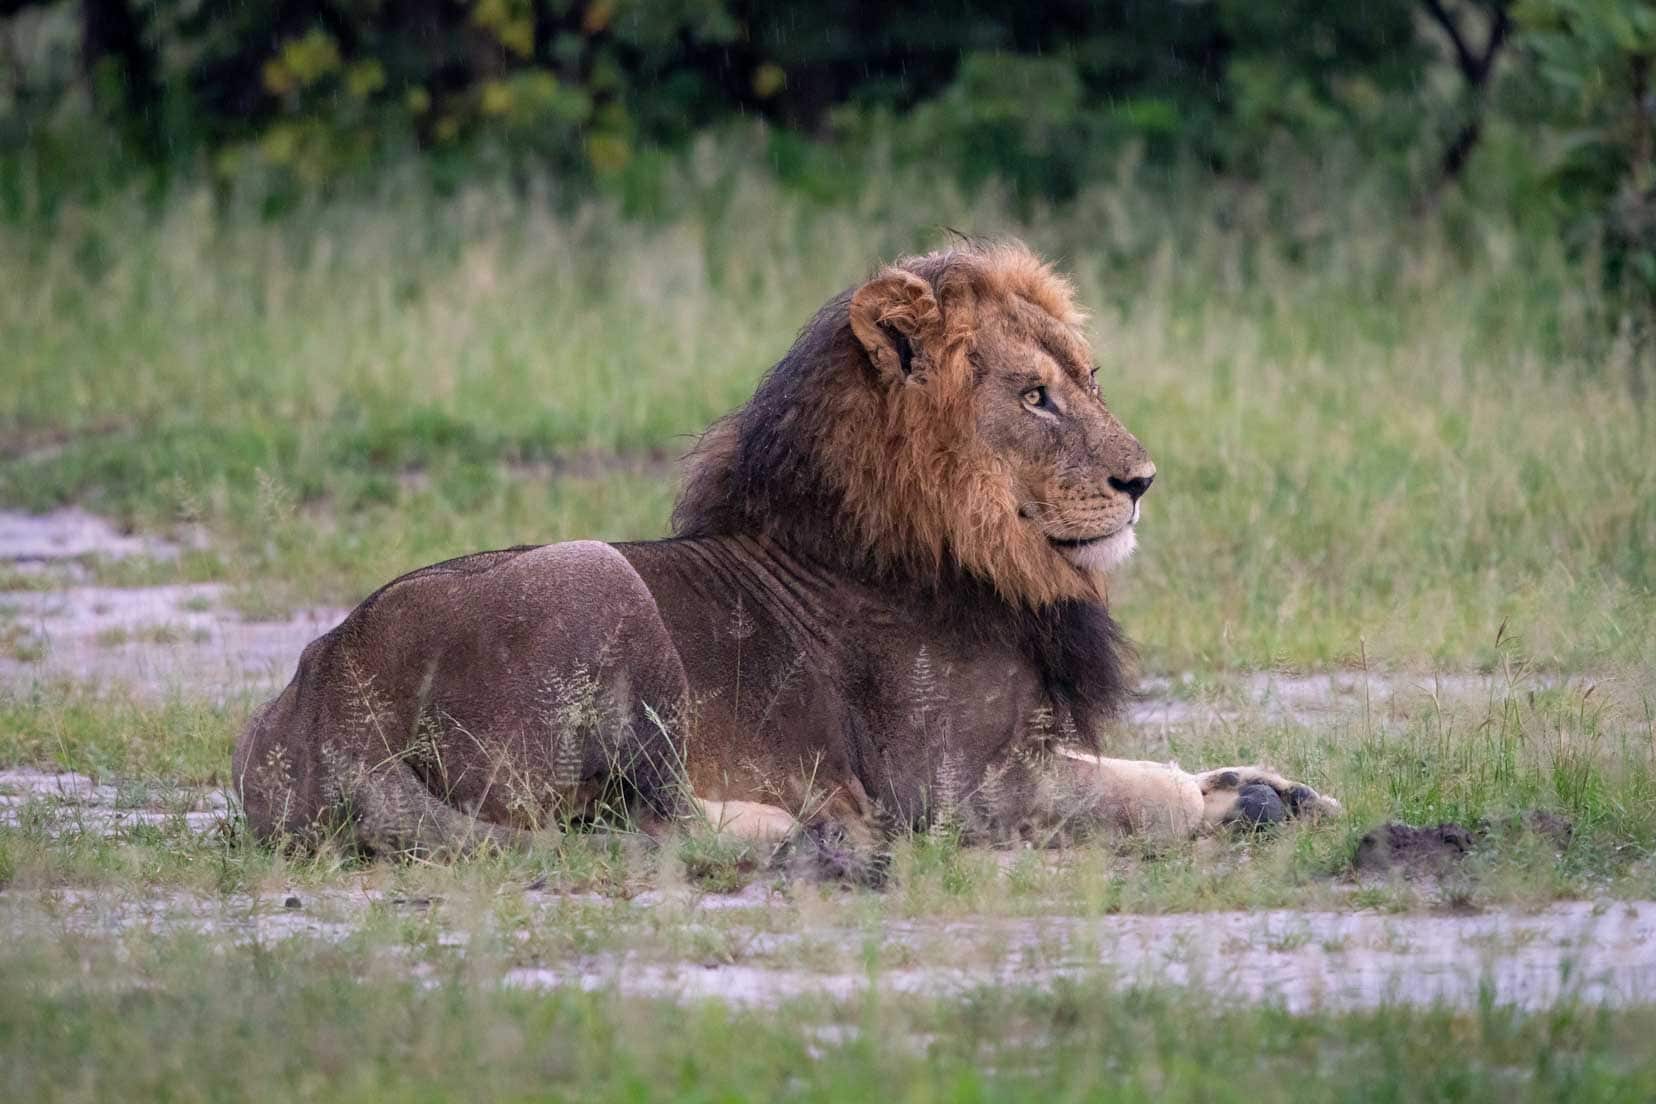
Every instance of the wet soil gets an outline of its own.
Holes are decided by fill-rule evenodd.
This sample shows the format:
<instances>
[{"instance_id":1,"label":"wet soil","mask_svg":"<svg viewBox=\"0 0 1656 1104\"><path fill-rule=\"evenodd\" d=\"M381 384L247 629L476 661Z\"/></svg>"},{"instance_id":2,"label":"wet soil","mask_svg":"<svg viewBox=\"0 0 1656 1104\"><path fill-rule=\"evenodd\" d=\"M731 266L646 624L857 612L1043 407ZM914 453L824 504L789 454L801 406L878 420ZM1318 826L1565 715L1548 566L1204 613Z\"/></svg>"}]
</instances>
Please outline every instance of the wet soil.
<instances>
[{"instance_id":1,"label":"wet soil","mask_svg":"<svg viewBox=\"0 0 1656 1104\"><path fill-rule=\"evenodd\" d=\"M0 937L62 934L105 937L191 932L237 942L308 938L340 943L361 929L371 910L415 913L437 922L439 948L492 947L499 984L541 988L572 987L682 1000L718 999L742 1005L772 1006L798 999L854 1000L868 992L952 997L986 986L1047 986L1060 979L1102 978L1121 987L1155 984L1195 988L1217 1001L1276 1005L1297 1012L1397 1004L1475 1006L1484 1001L1535 1009L1566 999L1615 1006L1647 1002L1656 985L1656 902L1568 902L1525 913L1391 915L1372 912L1249 912L1081 917L1062 915L944 920L893 920L847 927L805 920L785 897L757 886L737 896L645 893L629 901L531 892L523 894L528 924L506 938L507 954L487 912L452 914L443 900L406 900L363 885L330 890L215 897L180 893L139 897L59 890L48 901L0 892ZM545 957L529 936L583 924L613 931L671 925L681 948L702 940L711 951L675 953L657 940L641 947ZM798 924L777 924L779 910Z\"/></svg>"},{"instance_id":2,"label":"wet soil","mask_svg":"<svg viewBox=\"0 0 1656 1104\"><path fill-rule=\"evenodd\" d=\"M304 645L342 620L345 610L326 608L305 609L279 620L251 621L230 607L228 586L212 583L127 587L100 586L89 581L86 558L167 560L177 556L178 546L154 538L125 535L95 516L71 507L36 516L0 510L0 574L16 589L0 589L0 685L23 688L38 682L68 681L153 695L180 693L214 700L276 688L288 680Z\"/></svg>"}]
</instances>

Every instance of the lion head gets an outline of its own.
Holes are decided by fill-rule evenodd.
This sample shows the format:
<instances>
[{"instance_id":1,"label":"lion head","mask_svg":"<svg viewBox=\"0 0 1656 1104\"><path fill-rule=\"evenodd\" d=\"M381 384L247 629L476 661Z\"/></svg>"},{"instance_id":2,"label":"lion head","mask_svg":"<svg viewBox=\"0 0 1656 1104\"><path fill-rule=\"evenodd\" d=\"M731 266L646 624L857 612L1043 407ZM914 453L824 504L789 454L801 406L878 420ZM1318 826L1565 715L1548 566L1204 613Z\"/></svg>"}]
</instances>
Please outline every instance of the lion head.
<instances>
[{"instance_id":1,"label":"lion head","mask_svg":"<svg viewBox=\"0 0 1656 1104\"><path fill-rule=\"evenodd\" d=\"M933 583L958 570L987 583L1006 600L1035 609L1066 600L1100 599L1104 575L1132 553L1140 500L1156 473L1146 450L1105 406L1071 285L1020 243L976 244L900 260L825 305L743 407L714 425L696 451L673 521L683 537L738 533L774 538L827 561L854 560L873 569Z\"/></svg>"}]
</instances>

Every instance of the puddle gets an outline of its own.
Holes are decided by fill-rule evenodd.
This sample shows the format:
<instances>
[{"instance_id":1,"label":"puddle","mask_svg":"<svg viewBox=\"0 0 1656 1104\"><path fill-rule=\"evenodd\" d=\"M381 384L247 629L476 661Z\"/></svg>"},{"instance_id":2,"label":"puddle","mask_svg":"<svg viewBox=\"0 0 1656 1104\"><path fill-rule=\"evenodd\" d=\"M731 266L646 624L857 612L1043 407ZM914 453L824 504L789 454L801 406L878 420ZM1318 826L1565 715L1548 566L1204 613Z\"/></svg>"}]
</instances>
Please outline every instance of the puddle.
<instances>
[{"instance_id":1,"label":"puddle","mask_svg":"<svg viewBox=\"0 0 1656 1104\"><path fill-rule=\"evenodd\" d=\"M1121 988L1154 985L1196 988L1215 1001L1274 1005L1296 1013L1400 1004L1475 1007L1486 1002L1534 1010L1571 1000L1590 1006L1647 1004L1656 992L1656 902L1559 903L1537 911L1442 915L1275 911L1083 918L1067 916L861 922L855 927L810 924L778 932L775 909L800 920L785 901L764 903L765 928L743 929L740 912L724 911L713 925L699 905L607 901L602 924L619 943L638 933L639 946L535 961L520 938L572 922L565 897L528 893L528 925L504 954L498 939L487 942L499 985L613 991L632 996L767 1007L802 999L850 1002L870 994L950 997L985 987L1049 986L1063 979L1102 979ZM109 937L188 932L245 943L295 937L341 942L360 931L371 907L431 915L439 929L431 944L468 953L475 939L492 934L487 910L471 909L470 919L449 917L443 902L402 902L379 891L358 888L308 893L292 902L283 893L214 897L164 893L147 899L67 890L42 900L0 891L0 935ZM704 932L718 951L675 955L663 935ZM417 959L419 951L387 942L383 951Z\"/></svg>"},{"instance_id":2,"label":"puddle","mask_svg":"<svg viewBox=\"0 0 1656 1104\"><path fill-rule=\"evenodd\" d=\"M225 584L185 584L133 587L88 585L79 557L167 559L177 555L177 547L159 539L122 535L102 519L72 507L37 516L0 510L0 565L25 576L39 572L69 584L55 589L0 591L0 686L26 687L40 681L71 681L101 686L118 685L145 694L186 693L218 700L250 690L272 690L288 681L304 645L342 620L345 610L324 608L304 610L282 620L249 621L230 608Z\"/></svg>"}]
</instances>

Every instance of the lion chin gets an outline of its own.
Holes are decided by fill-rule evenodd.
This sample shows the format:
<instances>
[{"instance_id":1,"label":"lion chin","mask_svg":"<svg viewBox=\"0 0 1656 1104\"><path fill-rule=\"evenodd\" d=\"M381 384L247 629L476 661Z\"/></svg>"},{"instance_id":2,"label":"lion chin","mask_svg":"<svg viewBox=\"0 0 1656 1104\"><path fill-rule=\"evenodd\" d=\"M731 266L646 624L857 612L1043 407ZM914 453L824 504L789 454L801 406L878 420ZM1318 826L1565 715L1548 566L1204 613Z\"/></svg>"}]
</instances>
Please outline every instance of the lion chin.
<instances>
[{"instance_id":1,"label":"lion chin","mask_svg":"<svg viewBox=\"0 0 1656 1104\"><path fill-rule=\"evenodd\" d=\"M1121 567L1131 556L1136 548L1136 526L1128 524L1112 534L1089 543L1061 548L1062 554L1077 567L1094 574L1107 575Z\"/></svg>"}]
</instances>

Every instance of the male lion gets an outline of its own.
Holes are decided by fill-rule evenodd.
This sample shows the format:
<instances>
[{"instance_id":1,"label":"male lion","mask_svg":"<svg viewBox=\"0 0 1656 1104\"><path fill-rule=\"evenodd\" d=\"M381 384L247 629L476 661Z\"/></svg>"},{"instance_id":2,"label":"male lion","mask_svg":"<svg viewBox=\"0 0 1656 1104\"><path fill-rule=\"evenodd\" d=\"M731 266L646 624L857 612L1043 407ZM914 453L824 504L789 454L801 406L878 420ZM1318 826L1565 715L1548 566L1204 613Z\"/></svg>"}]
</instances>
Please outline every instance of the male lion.
<instances>
[{"instance_id":1,"label":"male lion","mask_svg":"<svg viewBox=\"0 0 1656 1104\"><path fill-rule=\"evenodd\" d=\"M1145 450L1104 405L1070 285L1020 244L972 245L901 260L822 307L745 406L713 425L694 452L668 540L610 544L587 541L479 553L421 569L386 585L305 650L293 681L251 720L236 746L232 771L250 824L259 837L311 839L331 830L373 853L461 853L479 844L510 845L618 795L651 824L698 810L721 828L768 839L805 827L838 826L865 844L894 827L949 819L973 838L1068 838L1100 827L1185 834L1233 820L1269 820L1334 807L1333 801L1256 766L1187 773L1175 765L1099 757L1100 729L1125 697L1124 644L1105 604L1105 576L1133 551L1140 503L1156 472Z\"/></svg>"}]
</instances>

